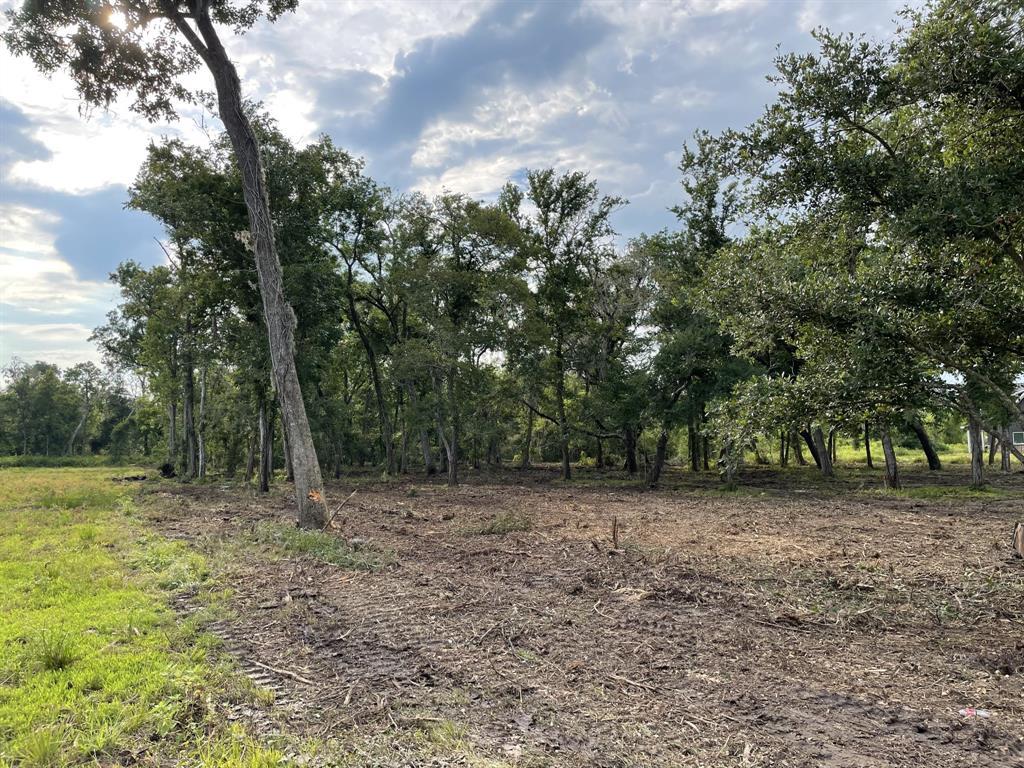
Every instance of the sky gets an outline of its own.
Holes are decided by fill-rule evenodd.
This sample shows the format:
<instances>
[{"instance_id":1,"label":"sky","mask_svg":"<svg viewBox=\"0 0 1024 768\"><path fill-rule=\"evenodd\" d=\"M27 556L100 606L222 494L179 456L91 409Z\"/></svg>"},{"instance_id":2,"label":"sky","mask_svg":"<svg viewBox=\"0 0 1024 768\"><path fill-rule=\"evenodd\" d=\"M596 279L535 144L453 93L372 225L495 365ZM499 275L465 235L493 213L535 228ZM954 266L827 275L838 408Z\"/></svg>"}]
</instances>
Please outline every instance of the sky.
<instances>
[{"instance_id":1,"label":"sky","mask_svg":"<svg viewBox=\"0 0 1024 768\"><path fill-rule=\"evenodd\" d=\"M398 191L457 192L492 199L507 180L521 182L530 167L589 171L604 193L626 197L630 204L616 214L615 226L623 238L675 225L669 208L681 202L679 160L684 143L698 129L717 131L750 123L773 98L774 86L766 80L778 51L813 51L812 30L820 26L882 38L892 35L901 2L886 0L686 0L678 2L636 0L492 1L301 0L298 11L237 38L223 30L247 97L261 100L289 138L301 145L326 132L337 144L366 159L368 174ZM215 117L189 107L172 124L149 124L129 111L126 102L84 112L67 75L43 76L0 44L0 367L15 357L67 365L100 358L88 338L119 298L107 275L124 259L150 265L163 262L160 225L143 213L123 210L127 192L151 142L174 136L199 144L220 127ZM202 72L189 77L189 86L212 91L212 81ZM0 10L15 6L15 0L0 0Z\"/></svg>"}]
</instances>

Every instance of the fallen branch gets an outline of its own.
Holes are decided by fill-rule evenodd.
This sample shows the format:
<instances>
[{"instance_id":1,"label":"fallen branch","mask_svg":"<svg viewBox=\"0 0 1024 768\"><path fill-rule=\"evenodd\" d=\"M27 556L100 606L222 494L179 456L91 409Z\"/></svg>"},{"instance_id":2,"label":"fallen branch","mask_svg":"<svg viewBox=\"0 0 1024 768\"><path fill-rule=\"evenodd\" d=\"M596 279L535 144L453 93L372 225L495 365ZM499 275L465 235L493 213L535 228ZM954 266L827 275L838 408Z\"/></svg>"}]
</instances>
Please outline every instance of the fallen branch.
<instances>
[{"instance_id":1,"label":"fallen branch","mask_svg":"<svg viewBox=\"0 0 1024 768\"><path fill-rule=\"evenodd\" d=\"M609 678L634 686L638 688L647 690L651 692L658 693L659 689L655 686L645 683L637 681L618 675L612 673L608 673Z\"/></svg>"},{"instance_id":2,"label":"fallen branch","mask_svg":"<svg viewBox=\"0 0 1024 768\"><path fill-rule=\"evenodd\" d=\"M358 489L354 489L341 503L335 510L323 527L322 532L331 527L332 523L345 505L356 493Z\"/></svg>"},{"instance_id":3,"label":"fallen branch","mask_svg":"<svg viewBox=\"0 0 1024 768\"><path fill-rule=\"evenodd\" d=\"M255 665L265 669L290 678L297 681L312 686L317 685L312 681L303 677L292 671L268 665L255 660L249 660Z\"/></svg>"}]
</instances>

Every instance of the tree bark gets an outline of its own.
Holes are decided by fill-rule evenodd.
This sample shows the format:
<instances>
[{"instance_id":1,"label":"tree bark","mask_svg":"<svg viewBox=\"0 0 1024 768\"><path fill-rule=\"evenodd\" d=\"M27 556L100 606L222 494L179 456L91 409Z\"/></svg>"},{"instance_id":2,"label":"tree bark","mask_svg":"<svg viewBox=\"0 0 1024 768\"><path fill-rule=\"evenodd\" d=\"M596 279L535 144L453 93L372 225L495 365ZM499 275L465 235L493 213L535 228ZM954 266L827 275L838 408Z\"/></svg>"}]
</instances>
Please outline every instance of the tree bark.
<instances>
[{"instance_id":1,"label":"tree bark","mask_svg":"<svg viewBox=\"0 0 1024 768\"><path fill-rule=\"evenodd\" d=\"M691 412L688 416L687 435L688 440L687 445L690 467L691 471L695 473L700 470L700 448L699 437L695 426L693 414Z\"/></svg>"},{"instance_id":2,"label":"tree bark","mask_svg":"<svg viewBox=\"0 0 1024 768\"><path fill-rule=\"evenodd\" d=\"M968 414L968 425L969 445L971 457L971 487L975 489L982 488L984 484L983 463L982 429L979 421L972 411Z\"/></svg>"},{"instance_id":3,"label":"tree bark","mask_svg":"<svg viewBox=\"0 0 1024 768\"><path fill-rule=\"evenodd\" d=\"M826 444L823 429L819 426L814 428L812 435L814 448L817 452L819 461L819 467L823 476L828 477L834 477L835 475L830 453Z\"/></svg>"},{"instance_id":4,"label":"tree bark","mask_svg":"<svg viewBox=\"0 0 1024 768\"><path fill-rule=\"evenodd\" d=\"M557 410L562 467L562 479L571 480L571 467L569 451L569 436L565 405L565 373L564 356L560 340L556 348L557 373L556 390Z\"/></svg>"},{"instance_id":5,"label":"tree bark","mask_svg":"<svg viewBox=\"0 0 1024 768\"><path fill-rule=\"evenodd\" d=\"M176 433L177 413L177 402L172 402L168 407L168 433L167 435L168 447L167 463L176 466L177 460L177 437Z\"/></svg>"},{"instance_id":6,"label":"tree bark","mask_svg":"<svg viewBox=\"0 0 1024 768\"><path fill-rule=\"evenodd\" d=\"M183 473L181 479L186 482L195 479L197 472L198 454L195 428L194 407L194 371L190 361L185 364L183 392L183 423L185 450Z\"/></svg>"},{"instance_id":7,"label":"tree bark","mask_svg":"<svg viewBox=\"0 0 1024 768\"><path fill-rule=\"evenodd\" d=\"M248 443L248 448L244 478L246 484L250 483L254 475L255 471L258 425L257 430L253 431L250 435Z\"/></svg>"},{"instance_id":8,"label":"tree bark","mask_svg":"<svg viewBox=\"0 0 1024 768\"><path fill-rule=\"evenodd\" d=\"M798 432L805 442L817 467L820 469L822 468L822 460L815 442L814 437L810 431L805 429Z\"/></svg>"},{"instance_id":9,"label":"tree bark","mask_svg":"<svg viewBox=\"0 0 1024 768\"><path fill-rule=\"evenodd\" d=\"M864 437L865 447L866 463L868 468L874 468L871 452L870 437L870 429L869 422L865 421L864 424Z\"/></svg>"},{"instance_id":10,"label":"tree bark","mask_svg":"<svg viewBox=\"0 0 1024 768\"><path fill-rule=\"evenodd\" d=\"M636 431L632 425L625 427L623 434L625 457L625 468L629 475L633 475L637 473L638 469L638 465L636 447Z\"/></svg>"},{"instance_id":11,"label":"tree bark","mask_svg":"<svg viewBox=\"0 0 1024 768\"><path fill-rule=\"evenodd\" d=\"M1012 436L1005 428L1000 434L1000 453L1001 457L1000 468L1002 472L1011 472L1010 450L1009 447L1012 440Z\"/></svg>"},{"instance_id":12,"label":"tree bark","mask_svg":"<svg viewBox=\"0 0 1024 768\"><path fill-rule=\"evenodd\" d=\"M395 474L393 427L388 413L380 367L376 353L360 319L351 288L352 275L350 267L348 297L349 313L350 319L357 332L365 352L370 370L371 378L376 402L381 433L381 439L384 445L386 466L386 474L391 475Z\"/></svg>"},{"instance_id":13,"label":"tree bark","mask_svg":"<svg viewBox=\"0 0 1024 768\"><path fill-rule=\"evenodd\" d=\"M265 401L261 401L259 412L260 452L259 475L259 485L258 489L261 494L269 492L273 469L273 419L270 413L270 409Z\"/></svg>"},{"instance_id":14,"label":"tree bark","mask_svg":"<svg viewBox=\"0 0 1024 768\"><path fill-rule=\"evenodd\" d=\"M531 457L535 415L532 409L527 407L527 423L526 434L524 440L520 465L520 469L527 469L531 466L532 456Z\"/></svg>"},{"instance_id":15,"label":"tree bark","mask_svg":"<svg viewBox=\"0 0 1024 768\"><path fill-rule=\"evenodd\" d=\"M998 442L1001 442L994 431L987 432L989 440L988 463L989 466L993 466Z\"/></svg>"},{"instance_id":16,"label":"tree bark","mask_svg":"<svg viewBox=\"0 0 1024 768\"><path fill-rule=\"evenodd\" d=\"M885 461L885 487L894 490L900 490L902 487L898 469L897 461L889 429L886 425L880 426L881 439Z\"/></svg>"},{"instance_id":17,"label":"tree bark","mask_svg":"<svg viewBox=\"0 0 1024 768\"><path fill-rule=\"evenodd\" d=\"M926 456L930 471L937 471L942 469L941 461L932 443L921 419L919 414L915 411L908 415L908 424L914 432L917 437Z\"/></svg>"},{"instance_id":18,"label":"tree bark","mask_svg":"<svg viewBox=\"0 0 1024 768\"><path fill-rule=\"evenodd\" d=\"M295 476L291 450L287 434L287 430L282 429L282 436L283 450L285 462L286 478L286 482L294 482Z\"/></svg>"},{"instance_id":19,"label":"tree bark","mask_svg":"<svg viewBox=\"0 0 1024 768\"><path fill-rule=\"evenodd\" d=\"M205 435L206 407L206 381L207 371L204 366L200 375L200 397L199 414L197 428L198 472L198 477L203 480L206 476L207 462Z\"/></svg>"},{"instance_id":20,"label":"tree bark","mask_svg":"<svg viewBox=\"0 0 1024 768\"><path fill-rule=\"evenodd\" d=\"M652 488L657 487L667 458L667 450L669 435L668 429L663 426L659 433L654 460L650 467L647 479L648 485Z\"/></svg>"},{"instance_id":21,"label":"tree bark","mask_svg":"<svg viewBox=\"0 0 1024 768\"><path fill-rule=\"evenodd\" d=\"M790 433L789 440L789 444L791 447L798 466L806 466L808 462L804 457L800 442L800 435L795 429Z\"/></svg>"},{"instance_id":22,"label":"tree bark","mask_svg":"<svg viewBox=\"0 0 1024 768\"><path fill-rule=\"evenodd\" d=\"M72 455L75 441L79 433L84 425L89 413L89 407L87 400L82 413L75 429L70 438L67 446L66 455Z\"/></svg>"},{"instance_id":23,"label":"tree bark","mask_svg":"<svg viewBox=\"0 0 1024 768\"><path fill-rule=\"evenodd\" d=\"M299 527L321 529L328 518L320 467L306 413L295 363L294 332L296 317L284 293L282 270L276 247L267 183L258 140L245 112L238 74L223 45L209 15L209 2L197 0L194 16L201 40L171 0L161 0L165 11L204 61L213 76L218 98L218 111L230 139L241 174L243 191L250 224L251 245L257 272L277 394L282 407L282 421L289 438L296 478L295 487Z\"/></svg>"}]
</instances>

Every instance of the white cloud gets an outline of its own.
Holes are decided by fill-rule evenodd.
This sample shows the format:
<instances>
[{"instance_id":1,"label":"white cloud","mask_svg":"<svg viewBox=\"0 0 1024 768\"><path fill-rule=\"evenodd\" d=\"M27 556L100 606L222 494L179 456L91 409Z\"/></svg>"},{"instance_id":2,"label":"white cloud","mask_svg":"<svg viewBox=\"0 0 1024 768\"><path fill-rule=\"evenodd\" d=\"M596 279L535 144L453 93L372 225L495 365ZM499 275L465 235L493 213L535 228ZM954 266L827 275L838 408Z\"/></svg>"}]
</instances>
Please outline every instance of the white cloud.
<instances>
[{"instance_id":1,"label":"white cloud","mask_svg":"<svg viewBox=\"0 0 1024 768\"><path fill-rule=\"evenodd\" d=\"M116 290L107 283L80 279L71 265L58 254L51 228L60 221L54 214L26 206L0 204L0 272L4 277L0 290L0 303L27 312L49 315L67 315L96 304L108 304L116 295Z\"/></svg>"}]
</instances>

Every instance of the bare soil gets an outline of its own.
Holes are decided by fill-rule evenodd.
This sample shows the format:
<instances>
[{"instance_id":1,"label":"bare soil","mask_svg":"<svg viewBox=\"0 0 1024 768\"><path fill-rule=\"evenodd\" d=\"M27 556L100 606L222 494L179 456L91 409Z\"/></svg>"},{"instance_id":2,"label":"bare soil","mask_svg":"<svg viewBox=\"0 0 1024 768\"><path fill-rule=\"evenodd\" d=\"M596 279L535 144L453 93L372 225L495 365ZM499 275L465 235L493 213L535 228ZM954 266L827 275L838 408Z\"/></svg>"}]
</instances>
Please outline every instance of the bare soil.
<instances>
[{"instance_id":1,"label":"bare soil","mask_svg":"<svg viewBox=\"0 0 1024 768\"><path fill-rule=\"evenodd\" d=\"M996 477L997 494L925 499L879 492L879 477L851 472L828 484L807 471L752 471L740 493L721 492L714 477L672 472L665 490L650 492L612 473L563 484L550 468L479 475L454 491L422 478L386 483L355 476L328 488L335 504L358 486L330 534L391 553L394 562L375 572L350 571L303 555L285 556L255 542L250 532L266 520L290 524L294 510L284 483L264 498L232 485L154 485L145 507L156 529L210 552L232 594L234 617L214 626L243 667L281 693L269 712L245 714L262 729L324 742L355 765L702 766L929 766L1024 766L1024 563L1010 548L1014 520L1024 519L1024 474ZM967 483L956 469L937 474L907 472L908 486ZM530 528L489 535L479 533L497 518ZM989 716L960 714L971 706Z\"/></svg>"}]
</instances>

